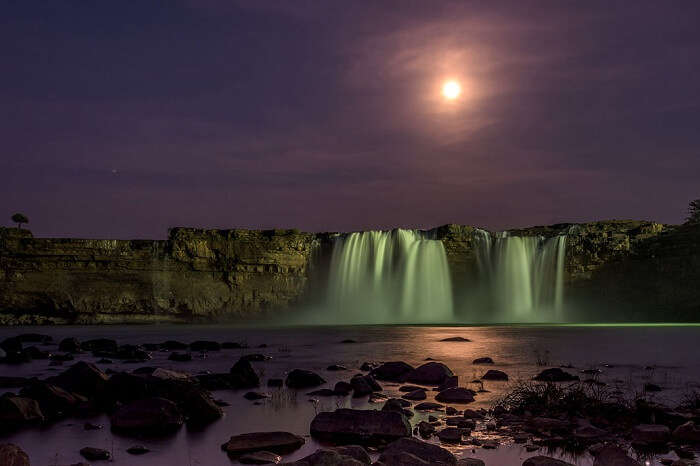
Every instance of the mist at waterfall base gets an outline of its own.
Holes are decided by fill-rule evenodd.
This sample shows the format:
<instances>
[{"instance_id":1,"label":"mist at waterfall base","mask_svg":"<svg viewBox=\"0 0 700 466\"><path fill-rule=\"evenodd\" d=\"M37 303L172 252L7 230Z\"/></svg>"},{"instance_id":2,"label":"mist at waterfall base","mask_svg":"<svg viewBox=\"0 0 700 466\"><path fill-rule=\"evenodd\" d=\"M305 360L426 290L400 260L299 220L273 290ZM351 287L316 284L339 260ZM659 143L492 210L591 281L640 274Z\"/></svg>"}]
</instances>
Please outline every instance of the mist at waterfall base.
<instances>
[{"instance_id":1,"label":"mist at waterfall base","mask_svg":"<svg viewBox=\"0 0 700 466\"><path fill-rule=\"evenodd\" d=\"M338 235L334 240L324 288L314 305L297 314L296 323L330 325L365 324L460 324L483 323L550 323L566 321L564 283L566 235L547 238L536 236L526 237L510 236L506 233L492 234L483 230L475 230L473 240L477 270L466 278L452 278L443 241L437 239L434 231L395 229L390 231L367 231Z\"/></svg>"}]
</instances>

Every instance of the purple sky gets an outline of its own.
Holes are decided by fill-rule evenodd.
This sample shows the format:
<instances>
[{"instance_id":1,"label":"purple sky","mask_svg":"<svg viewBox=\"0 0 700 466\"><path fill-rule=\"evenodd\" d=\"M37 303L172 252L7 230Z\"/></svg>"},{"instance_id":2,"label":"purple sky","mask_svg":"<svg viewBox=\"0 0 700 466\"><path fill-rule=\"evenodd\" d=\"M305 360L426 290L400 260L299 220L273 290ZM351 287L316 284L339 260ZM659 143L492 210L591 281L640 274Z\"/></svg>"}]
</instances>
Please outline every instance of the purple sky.
<instances>
[{"instance_id":1,"label":"purple sky","mask_svg":"<svg viewBox=\"0 0 700 466\"><path fill-rule=\"evenodd\" d=\"M435 226L448 222L497 228L610 218L638 218L677 223L683 220L688 200L700 197L700 7L697 0L667 2L655 1L342 1L102 1L98 2L5 0L0 13L0 137L0 223L9 225L12 212L24 212L36 236L163 238L169 226L270 228L293 227L313 231ZM447 78L460 80L465 92L456 102L445 102L439 91Z\"/></svg>"}]
</instances>

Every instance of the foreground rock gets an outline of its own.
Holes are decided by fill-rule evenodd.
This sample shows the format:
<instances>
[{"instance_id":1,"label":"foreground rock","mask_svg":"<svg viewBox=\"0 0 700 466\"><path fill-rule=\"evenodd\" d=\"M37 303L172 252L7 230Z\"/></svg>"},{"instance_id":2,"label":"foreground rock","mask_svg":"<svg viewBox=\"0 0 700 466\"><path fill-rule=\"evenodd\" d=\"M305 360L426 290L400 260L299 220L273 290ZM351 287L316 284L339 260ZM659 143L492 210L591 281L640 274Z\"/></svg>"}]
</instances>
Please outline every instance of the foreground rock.
<instances>
[{"instance_id":1,"label":"foreground rock","mask_svg":"<svg viewBox=\"0 0 700 466\"><path fill-rule=\"evenodd\" d=\"M29 456L20 448L13 444L8 443L6 444L0 444L0 465L7 466L30 466Z\"/></svg>"},{"instance_id":2,"label":"foreground rock","mask_svg":"<svg viewBox=\"0 0 700 466\"><path fill-rule=\"evenodd\" d=\"M606 445L596 453L593 466L641 466L640 463L629 457L624 450L614 445Z\"/></svg>"},{"instance_id":3,"label":"foreground rock","mask_svg":"<svg viewBox=\"0 0 700 466\"><path fill-rule=\"evenodd\" d=\"M16 430L24 426L41 423L45 420L44 416L37 401L23 397L17 397L9 393L0 397L0 432L8 432Z\"/></svg>"},{"instance_id":4,"label":"foreground rock","mask_svg":"<svg viewBox=\"0 0 700 466\"><path fill-rule=\"evenodd\" d=\"M427 464L436 465L456 465L457 461L454 455L447 450L436 445L413 438L403 438L390 443L379 457L379 461L387 466L412 464L412 456L421 460Z\"/></svg>"},{"instance_id":5,"label":"foreground rock","mask_svg":"<svg viewBox=\"0 0 700 466\"><path fill-rule=\"evenodd\" d=\"M442 403L449 403L464 404L473 402L474 398L475 392L469 389L462 387L454 387L443 391L439 392L435 399Z\"/></svg>"},{"instance_id":6,"label":"foreground rock","mask_svg":"<svg viewBox=\"0 0 700 466\"><path fill-rule=\"evenodd\" d=\"M321 412L311 421L310 432L313 437L319 440L335 444L350 444L371 445L411 436L411 427L405 416L399 412L391 410L384 411L370 410L339 409L333 412Z\"/></svg>"},{"instance_id":7,"label":"foreground rock","mask_svg":"<svg viewBox=\"0 0 700 466\"><path fill-rule=\"evenodd\" d=\"M436 362L430 362L420 366L407 374L406 379L407 382L425 385L440 385L455 374L444 364Z\"/></svg>"},{"instance_id":8,"label":"foreground rock","mask_svg":"<svg viewBox=\"0 0 700 466\"><path fill-rule=\"evenodd\" d=\"M172 401L162 398L151 398L134 401L122 407L111 416L111 426L113 431L129 435L167 435L179 429L184 422L184 417L176 405Z\"/></svg>"},{"instance_id":9,"label":"foreground rock","mask_svg":"<svg viewBox=\"0 0 700 466\"><path fill-rule=\"evenodd\" d=\"M294 434L287 432L256 432L232 436L229 441L223 444L220 448L233 458L249 453L265 451L277 454L288 454L300 448L305 442L303 438Z\"/></svg>"},{"instance_id":10,"label":"foreground rock","mask_svg":"<svg viewBox=\"0 0 700 466\"><path fill-rule=\"evenodd\" d=\"M543 456L537 456L526 459L522 464L522 466L576 466L572 464L554 458Z\"/></svg>"}]
</instances>

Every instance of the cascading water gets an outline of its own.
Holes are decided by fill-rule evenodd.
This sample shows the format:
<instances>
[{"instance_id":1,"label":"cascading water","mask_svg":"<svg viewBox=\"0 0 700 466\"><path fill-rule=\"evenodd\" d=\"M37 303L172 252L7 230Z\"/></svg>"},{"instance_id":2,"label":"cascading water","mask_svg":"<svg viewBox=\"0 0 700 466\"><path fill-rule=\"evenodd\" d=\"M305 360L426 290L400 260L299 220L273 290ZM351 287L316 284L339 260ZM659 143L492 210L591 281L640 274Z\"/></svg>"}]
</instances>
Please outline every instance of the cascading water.
<instances>
[{"instance_id":1,"label":"cascading water","mask_svg":"<svg viewBox=\"0 0 700 466\"><path fill-rule=\"evenodd\" d=\"M516 322L561 320L561 313L563 305L563 291L566 238L565 234L547 238L536 236L519 237L509 236L507 232L501 233L492 238L488 232L477 230L475 237L477 248L477 260L481 274L490 290L496 314L494 318L504 321Z\"/></svg>"},{"instance_id":2,"label":"cascading water","mask_svg":"<svg viewBox=\"0 0 700 466\"><path fill-rule=\"evenodd\" d=\"M352 233L337 238L333 248L328 289L328 306L335 315L330 319L336 323L386 323L407 322L416 323L425 322L436 323L453 321L452 289L447 259L442 241L431 239L425 231L397 229L390 231L372 231Z\"/></svg>"}]
</instances>

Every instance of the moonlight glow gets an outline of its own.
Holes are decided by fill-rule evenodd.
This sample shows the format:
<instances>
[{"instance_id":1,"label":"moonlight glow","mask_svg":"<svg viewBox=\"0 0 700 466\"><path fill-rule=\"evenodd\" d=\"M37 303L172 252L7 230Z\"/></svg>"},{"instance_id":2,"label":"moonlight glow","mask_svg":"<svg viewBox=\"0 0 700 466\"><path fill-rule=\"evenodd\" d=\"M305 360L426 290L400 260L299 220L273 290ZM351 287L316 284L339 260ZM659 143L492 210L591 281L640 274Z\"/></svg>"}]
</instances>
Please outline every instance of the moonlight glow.
<instances>
[{"instance_id":1,"label":"moonlight glow","mask_svg":"<svg viewBox=\"0 0 700 466\"><path fill-rule=\"evenodd\" d=\"M448 81L444 83L442 89L442 93L445 98L449 100L453 100L459 97L462 91L461 87L459 83L455 81Z\"/></svg>"}]
</instances>

